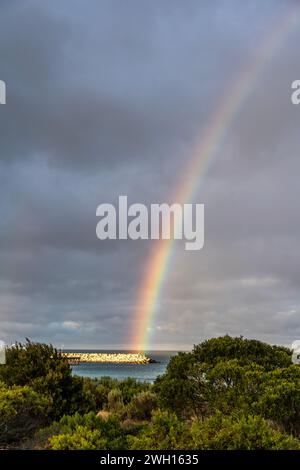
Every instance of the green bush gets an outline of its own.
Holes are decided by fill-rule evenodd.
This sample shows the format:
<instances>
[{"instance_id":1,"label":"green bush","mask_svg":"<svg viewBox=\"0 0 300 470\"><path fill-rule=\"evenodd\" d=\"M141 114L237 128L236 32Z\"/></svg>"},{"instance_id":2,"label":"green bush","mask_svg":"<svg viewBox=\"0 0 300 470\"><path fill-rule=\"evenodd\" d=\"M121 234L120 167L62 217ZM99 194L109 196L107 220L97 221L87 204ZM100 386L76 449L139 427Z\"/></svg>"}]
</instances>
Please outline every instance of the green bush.
<instances>
[{"instance_id":1,"label":"green bush","mask_svg":"<svg viewBox=\"0 0 300 470\"><path fill-rule=\"evenodd\" d=\"M254 363L264 367L267 370L273 370L277 368L287 367L292 364L292 351L284 347L270 345L257 340L251 340L240 337L231 337L227 335L222 337L214 338L205 341L194 347L193 352L195 359L198 363L206 363L210 365L214 365L221 361L233 359L237 359L240 364L247 365Z\"/></svg>"},{"instance_id":2,"label":"green bush","mask_svg":"<svg viewBox=\"0 0 300 470\"><path fill-rule=\"evenodd\" d=\"M149 391L143 391L133 397L127 408L127 413L129 418L139 420L150 420L153 410L157 407L157 397L153 392Z\"/></svg>"},{"instance_id":3,"label":"green bush","mask_svg":"<svg viewBox=\"0 0 300 470\"><path fill-rule=\"evenodd\" d=\"M52 398L53 406L49 411L49 415L53 419L59 418L65 414L71 414L77 411L86 412L93 409L94 403L90 396L86 395L84 391L83 382L81 378L72 376L71 368L66 358L59 353L53 346L49 345L31 342L28 340L24 345L19 343L7 349L6 356L6 364L0 367L0 379L10 386L17 385L21 386L28 385L37 392L43 395L47 395Z\"/></svg>"},{"instance_id":4,"label":"green bush","mask_svg":"<svg viewBox=\"0 0 300 470\"><path fill-rule=\"evenodd\" d=\"M140 431L137 436L130 436L128 439L130 444L130 448L134 450L157 450L180 449L185 449L188 445L189 432L187 423L179 419L175 413L171 413L167 411L157 410L153 412L153 415L149 424L143 427Z\"/></svg>"},{"instance_id":5,"label":"green bush","mask_svg":"<svg viewBox=\"0 0 300 470\"><path fill-rule=\"evenodd\" d=\"M103 450L107 449L107 439L101 436L101 432L97 430L90 430L83 426L78 426L72 433L66 434L61 434L52 436L49 441L50 445L53 450Z\"/></svg>"},{"instance_id":6,"label":"green bush","mask_svg":"<svg viewBox=\"0 0 300 470\"><path fill-rule=\"evenodd\" d=\"M47 423L47 417L52 403L49 397L42 396L33 390L28 386L14 386L9 388L4 384L0 382L0 443L15 443L26 437L26 438L33 434L37 429Z\"/></svg>"},{"instance_id":7,"label":"green bush","mask_svg":"<svg viewBox=\"0 0 300 470\"><path fill-rule=\"evenodd\" d=\"M189 378L194 375L196 364L194 356L192 353L184 353L180 352L175 356L171 358L164 375L158 377L154 384L154 392L158 395L159 405L162 407L176 412L180 414L187 414L198 413L198 406L199 402L195 399L195 382Z\"/></svg>"},{"instance_id":8,"label":"green bush","mask_svg":"<svg viewBox=\"0 0 300 470\"><path fill-rule=\"evenodd\" d=\"M152 387L152 385L145 382L137 381L136 379L132 378L127 378L127 379L120 381L118 381L118 387L121 391L123 399L123 401L125 405L129 403L135 396L141 392L150 391Z\"/></svg>"},{"instance_id":9,"label":"green bush","mask_svg":"<svg viewBox=\"0 0 300 470\"><path fill-rule=\"evenodd\" d=\"M191 448L203 450L275 450L279 449L288 450L300 450L300 441L288 435L282 433L272 428L266 420L260 416L224 416L220 413L203 420L196 421L192 424L191 431Z\"/></svg>"},{"instance_id":10,"label":"green bush","mask_svg":"<svg viewBox=\"0 0 300 470\"><path fill-rule=\"evenodd\" d=\"M299 436L300 428L300 368L297 364L288 368L280 369L267 373L261 379L259 390L256 400L253 400L252 405L256 412L269 419L281 425L285 431Z\"/></svg>"},{"instance_id":11,"label":"green bush","mask_svg":"<svg viewBox=\"0 0 300 470\"><path fill-rule=\"evenodd\" d=\"M122 396L122 400L125 405L129 404L133 397L139 393L144 391L151 390L152 386L146 383L137 381L137 380L132 378L128 378L124 380L119 380L108 377L103 377L98 379L84 378L84 390L86 394L90 397L94 404L95 410L100 410L108 407L108 395L111 390L116 389L120 390Z\"/></svg>"},{"instance_id":12,"label":"green bush","mask_svg":"<svg viewBox=\"0 0 300 470\"><path fill-rule=\"evenodd\" d=\"M65 416L58 422L54 423L48 428L40 430L36 437L36 442L46 448L61 450L94 449L105 450L128 449L127 438L127 431L121 425L119 419L115 416L110 416L105 420L97 416L92 412L85 415L76 414L72 416Z\"/></svg>"},{"instance_id":13,"label":"green bush","mask_svg":"<svg viewBox=\"0 0 300 470\"><path fill-rule=\"evenodd\" d=\"M220 410L224 413L230 414L233 410L237 409L246 411L250 410L253 403L258 397L260 389L260 385L264 372L263 367L253 363L246 365L241 365L237 359L225 361L221 361L212 367L206 366L201 369L201 373L192 377L195 382L196 392L195 396L199 400L205 401L211 414L216 410Z\"/></svg>"},{"instance_id":14,"label":"green bush","mask_svg":"<svg viewBox=\"0 0 300 470\"><path fill-rule=\"evenodd\" d=\"M124 406L123 401L122 393L119 389L115 388L117 389L112 389L108 394L108 401L107 406L108 410L115 413L122 410Z\"/></svg>"},{"instance_id":15,"label":"green bush","mask_svg":"<svg viewBox=\"0 0 300 470\"><path fill-rule=\"evenodd\" d=\"M211 413L217 408L228 414L238 406L244 409L248 407L250 402L256 400L262 375L268 372L272 372L284 367L290 368L292 352L286 348L270 345L254 340L226 336L205 341L194 347L192 353L180 353L171 359L163 376L157 378L154 385L154 390L157 394L160 407L174 411L184 417L199 416L205 416Z\"/></svg>"}]
</instances>

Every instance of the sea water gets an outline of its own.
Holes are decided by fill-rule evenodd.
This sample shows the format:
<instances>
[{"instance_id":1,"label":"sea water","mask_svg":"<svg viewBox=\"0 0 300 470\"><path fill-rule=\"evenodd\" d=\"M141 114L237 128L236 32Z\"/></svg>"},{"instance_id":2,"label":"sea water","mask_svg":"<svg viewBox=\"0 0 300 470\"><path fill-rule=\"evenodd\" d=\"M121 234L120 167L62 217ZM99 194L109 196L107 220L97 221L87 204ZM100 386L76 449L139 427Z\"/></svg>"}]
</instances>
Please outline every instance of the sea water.
<instances>
[{"instance_id":1,"label":"sea water","mask_svg":"<svg viewBox=\"0 0 300 470\"><path fill-rule=\"evenodd\" d=\"M178 353L176 351L149 351L144 354L156 361L155 363L145 364L128 364L106 363L101 363L97 364L93 363L87 363L75 365L72 365L73 374L86 377L97 378L108 376L119 380L123 380L129 377L135 378L136 380L149 382L152 383L160 375L164 373L171 357ZM133 351L117 350L73 350L67 352L119 353L128 353Z\"/></svg>"}]
</instances>

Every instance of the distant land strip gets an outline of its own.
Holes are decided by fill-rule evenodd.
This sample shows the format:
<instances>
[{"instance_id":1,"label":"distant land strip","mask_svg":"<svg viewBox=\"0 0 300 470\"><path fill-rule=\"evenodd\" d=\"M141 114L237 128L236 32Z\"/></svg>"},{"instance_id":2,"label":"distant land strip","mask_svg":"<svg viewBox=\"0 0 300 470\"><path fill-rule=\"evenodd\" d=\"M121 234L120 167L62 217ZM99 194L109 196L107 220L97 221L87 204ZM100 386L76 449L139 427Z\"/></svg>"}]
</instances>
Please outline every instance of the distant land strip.
<instances>
[{"instance_id":1,"label":"distant land strip","mask_svg":"<svg viewBox=\"0 0 300 470\"><path fill-rule=\"evenodd\" d=\"M70 364L77 365L75 364L90 363L104 363L143 364L148 364L156 362L154 360L142 353L95 353L65 352L67 353L62 353L68 360Z\"/></svg>"}]
</instances>

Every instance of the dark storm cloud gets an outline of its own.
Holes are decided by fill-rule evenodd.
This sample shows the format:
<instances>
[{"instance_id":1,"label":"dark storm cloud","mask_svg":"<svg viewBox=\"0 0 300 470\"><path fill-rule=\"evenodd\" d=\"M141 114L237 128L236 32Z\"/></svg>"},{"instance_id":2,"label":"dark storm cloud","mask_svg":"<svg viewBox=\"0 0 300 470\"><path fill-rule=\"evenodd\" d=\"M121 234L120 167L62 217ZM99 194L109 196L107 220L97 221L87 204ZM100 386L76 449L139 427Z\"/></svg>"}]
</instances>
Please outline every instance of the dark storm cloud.
<instances>
[{"instance_id":1,"label":"dark storm cloud","mask_svg":"<svg viewBox=\"0 0 300 470\"><path fill-rule=\"evenodd\" d=\"M97 22L87 13L90 23L80 17L82 6L78 6L77 12L65 16L41 6L38 2L26 2L22 5L17 2L10 8L3 9L0 21L0 53L3 61L2 70L3 77L9 85L9 100L2 129L7 139L0 155L4 160L27 159L36 154L46 156L51 164L60 167L92 169L94 165L101 166L122 165L129 160L147 156L153 160L163 156L165 142L169 142L175 127L180 131L184 117L191 119L178 104L182 103L185 109L188 104L184 96L178 96L175 103L172 98L172 83L161 81L159 75L163 73L163 62L165 54L161 55L154 39L157 27L146 19L146 29L139 27L132 33L129 25L121 19L120 12L115 15L105 4L92 6L97 16ZM188 121L184 126L188 136ZM154 69L151 76L151 61ZM150 63L150 77L147 72Z\"/></svg>"},{"instance_id":2,"label":"dark storm cloud","mask_svg":"<svg viewBox=\"0 0 300 470\"><path fill-rule=\"evenodd\" d=\"M217 1L189 2L93 1L23 1L0 2L0 78L7 82L8 104L0 107L0 291L1 337L9 342L27 336L64 345L99 347L126 345L132 329L137 288L149 256L150 242L100 242L95 235L97 205L102 202L116 202L119 194L127 194L131 202L159 202L169 198L192 156L195 143L237 76L261 46L276 18L280 18L293 2L271 0L264 2ZM224 333L239 334L288 343L300 335L298 322L299 248L300 225L298 221L299 129L300 111L290 103L290 83L300 77L297 44L299 35L295 29L273 54L227 134L196 198L206 206L206 239L204 251L189 254L178 244L152 333L153 345L160 347L187 347L205 337Z\"/></svg>"},{"instance_id":3,"label":"dark storm cloud","mask_svg":"<svg viewBox=\"0 0 300 470\"><path fill-rule=\"evenodd\" d=\"M219 75L224 81L244 50L235 39L248 40L249 31L241 26L219 1L213 9L205 3L200 10L193 2L187 10L175 2L173 7L142 6L137 2L129 2L129 6L117 1L114 9L109 2L91 2L82 15L82 2L72 2L72 12L68 2L48 2L42 6L37 1L13 2L11 7L3 7L0 19L0 50L2 75L9 85L9 100L2 129L7 139L1 153L1 159L11 160L15 158L27 159L36 154L46 156L52 164L73 169L77 166L90 170L95 166L116 164L121 165L131 159L150 159L152 165L166 154L175 156L177 146L191 139L209 105L206 98ZM253 8L239 9L240 20L245 20L247 12L253 15ZM218 29L219 38L214 37L213 28ZM264 9L260 12L264 20Z\"/></svg>"}]
</instances>

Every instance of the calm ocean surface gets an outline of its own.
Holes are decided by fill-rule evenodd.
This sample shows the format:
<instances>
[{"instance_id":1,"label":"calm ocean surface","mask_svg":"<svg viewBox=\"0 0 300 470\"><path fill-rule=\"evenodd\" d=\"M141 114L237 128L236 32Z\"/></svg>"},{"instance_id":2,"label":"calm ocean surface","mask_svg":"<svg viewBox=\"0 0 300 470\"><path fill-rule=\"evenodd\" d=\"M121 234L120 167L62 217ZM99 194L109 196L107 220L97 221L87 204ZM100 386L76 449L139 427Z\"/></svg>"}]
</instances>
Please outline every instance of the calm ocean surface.
<instances>
[{"instance_id":1,"label":"calm ocean surface","mask_svg":"<svg viewBox=\"0 0 300 470\"><path fill-rule=\"evenodd\" d=\"M157 376L163 374L171 357L177 354L177 351L150 351L145 354L158 362L157 363L145 364L88 364L72 365L73 374L88 377L97 378L107 376L121 380L130 377L143 381L152 382L156 379ZM68 350L68 352L87 352L110 353L127 353L131 351L95 350Z\"/></svg>"}]
</instances>

